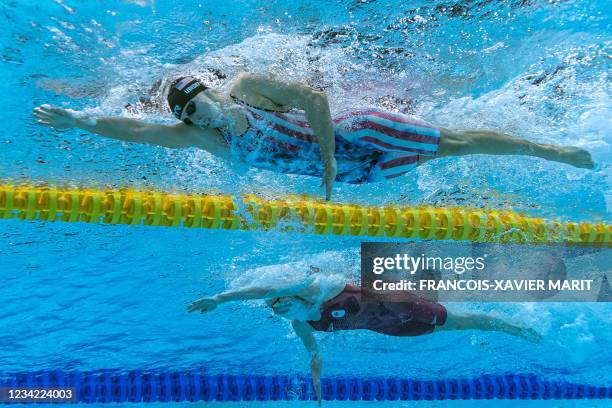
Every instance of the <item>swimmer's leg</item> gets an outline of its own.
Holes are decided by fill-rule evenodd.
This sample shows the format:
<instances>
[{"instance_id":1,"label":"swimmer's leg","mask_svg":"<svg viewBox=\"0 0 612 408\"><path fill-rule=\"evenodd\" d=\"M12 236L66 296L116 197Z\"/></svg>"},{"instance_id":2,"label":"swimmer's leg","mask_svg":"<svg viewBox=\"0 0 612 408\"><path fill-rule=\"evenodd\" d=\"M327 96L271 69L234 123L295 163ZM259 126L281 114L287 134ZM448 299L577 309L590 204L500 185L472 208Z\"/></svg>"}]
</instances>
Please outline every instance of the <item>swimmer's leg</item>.
<instances>
[{"instance_id":1,"label":"swimmer's leg","mask_svg":"<svg viewBox=\"0 0 612 408\"><path fill-rule=\"evenodd\" d=\"M447 319L443 326L436 327L436 331L447 330L471 330L494 331L506 333L514 336L518 336L535 343L539 343L543 337L533 329L527 327L514 324L503 319L490 316L483 314L464 314L454 313L447 310Z\"/></svg>"},{"instance_id":2,"label":"swimmer's leg","mask_svg":"<svg viewBox=\"0 0 612 408\"><path fill-rule=\"evenodd\" d=\"M552 145L533 142L499 132L484 130L457 130L441 129L440 142L437 157L458 156L474 154L507 155L523 155L539 157L547 160L560 162L581 168L593 168L594 164L590 154L585 150L577 147ZM427 161L429 157L422 157L422 161Z\"/></svg>"}]
</instances>

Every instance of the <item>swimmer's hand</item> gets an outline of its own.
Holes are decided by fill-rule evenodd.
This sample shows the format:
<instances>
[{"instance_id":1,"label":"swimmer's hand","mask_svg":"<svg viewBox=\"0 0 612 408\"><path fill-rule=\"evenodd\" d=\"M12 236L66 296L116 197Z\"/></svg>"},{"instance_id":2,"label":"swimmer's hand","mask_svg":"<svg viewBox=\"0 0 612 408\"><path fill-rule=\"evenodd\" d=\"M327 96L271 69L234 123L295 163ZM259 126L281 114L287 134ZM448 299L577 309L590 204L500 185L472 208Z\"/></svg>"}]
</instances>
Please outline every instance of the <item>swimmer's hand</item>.
<instances>
[{"instance_id":1,"label":"swimmer's hand","mask_svg":"<svg viewBox=\"0 0 612 408\"><path fill-rule=\"evenodd\" d=\"M324 161L324 171L321 186L325 186L326 194L326 200L329 201L331 197L332 187L336 177L337 173L337 165L336 160L333 156L329 159Z\"/></svg>"},{"instance_id":2,"label":"swimmer's hand","mask_svg":"<svg viewBox=\"0 0 612 408\"><path fill-rule=\"evenodd\" d=\"M65 109L47 104L43 104L32 111L39 124L52 127L56 129L68 129L77 126L78 114L77 112L70 109Z\"/></svg>"},{"instance_id":3,"label":"swimmer's hand","mask_svg":"<svg viewBox=\"0 0 612 408\"><path fill-rule=\"evenodd\" d=\"M322 361L318 353L314 355L313 354L310 364L313 382L313 387L317 398L317 402L320 407L322 402L321 385L321 380L320 378L322 365Z\"/></svg>"},{"instance_id":4,"label":"swimmer's hand","mask_svg":"<svg viewBox=\"0 0 612 408\"><path fill-rule=\"evenodd\" d=\"M218 303L215 298L203 298L198 300L197 300L192 303L187 307L187 311L190 313L195 311L199 311L203 313L213 310L217 307Z\"/></svg>"}]
</instances>

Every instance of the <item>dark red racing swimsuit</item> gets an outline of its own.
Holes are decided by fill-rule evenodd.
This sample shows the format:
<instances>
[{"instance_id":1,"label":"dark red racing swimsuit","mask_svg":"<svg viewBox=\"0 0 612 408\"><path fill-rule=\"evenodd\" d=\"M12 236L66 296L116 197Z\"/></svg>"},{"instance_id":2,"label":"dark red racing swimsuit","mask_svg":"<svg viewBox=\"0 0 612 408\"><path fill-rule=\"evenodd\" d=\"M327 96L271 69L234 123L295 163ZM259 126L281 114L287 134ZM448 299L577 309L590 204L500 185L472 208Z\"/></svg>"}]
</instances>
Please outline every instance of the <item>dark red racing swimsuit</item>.
<instances>
[{"instance_id":1,"label":"dark red racing swimsuit","mask_svg":"<svg viewBox=\"0 0 612 408\"><path fill-rule=\"evenodd\" d=\"M443 305L419 297L409 292L399 292L394 302L370 302L362 300L362 289L358 286L347 284L341 293L321 306L321 319L317 321L307 321L316 331L327 331L365 329L393 336L416 336L431 333L436 326L441 326L446 322L447 312Z\"/></svg>"}]
</instances>

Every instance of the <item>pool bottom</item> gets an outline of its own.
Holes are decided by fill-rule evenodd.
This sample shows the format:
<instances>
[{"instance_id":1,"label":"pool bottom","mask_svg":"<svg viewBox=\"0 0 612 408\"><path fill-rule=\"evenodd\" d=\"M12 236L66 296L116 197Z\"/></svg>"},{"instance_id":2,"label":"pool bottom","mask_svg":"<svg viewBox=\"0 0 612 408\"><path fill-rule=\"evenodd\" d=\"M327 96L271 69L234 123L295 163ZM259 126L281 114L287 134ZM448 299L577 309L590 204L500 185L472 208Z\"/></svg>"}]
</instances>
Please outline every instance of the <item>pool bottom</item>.
<instances>
[{"instance_id":1,"label":"pool bottom","mask_svg":"<svg viewBox=\"0 0 612 408\"><path fill-rule=\"evenodd\" d=\"M93 403L143 402L150 403L160 402L205 401L227 402L246 401L306 401L315 399L310 379L302 376L202 375L192 372L160 372L101 370L84 372L44 371L35 372L5 373L0 376L0 386L14 389L35 388L74 388L74 402ZM397 378L367 378L345 377L326 378L322 380L322 398L327 401L388 401L511 400L553 400L612 399L612 386L599 386L547 380L534 375L520 374L488 375L466 379L416 380Z\"/></svg>"}]
</instances>

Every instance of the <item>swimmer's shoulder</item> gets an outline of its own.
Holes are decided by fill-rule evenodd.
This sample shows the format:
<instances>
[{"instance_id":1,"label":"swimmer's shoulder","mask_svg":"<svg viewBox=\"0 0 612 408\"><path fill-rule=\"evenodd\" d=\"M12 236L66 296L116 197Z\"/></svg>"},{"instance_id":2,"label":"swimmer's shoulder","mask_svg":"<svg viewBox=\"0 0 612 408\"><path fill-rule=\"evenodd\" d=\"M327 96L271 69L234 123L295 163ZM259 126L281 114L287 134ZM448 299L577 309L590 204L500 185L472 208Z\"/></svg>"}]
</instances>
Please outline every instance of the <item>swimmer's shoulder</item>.
<instances>
[{"instance_id":1,"label":"swimmer's shoulder","mask_svg":"<svg viewBox=\"0 0 612 408\"><path fill-rule=\"evenodd\" d=\"M318 273L313 278L313 279L308 286L304 288L301 295L306 298L316 303L322 303L335 297L343 291L346 285L344 277L340 275L322 273Z\"/></svg>"},{"instance_id":2,"label":"swimmer's shoulder","mask_svg":"<svg viewBox=\"0 0 612 408\"><path fill-rule=\"evenodd\" d=\"M250 79L255 78L264 79L268 78L267 76L245 72L241 72L233 79L229 88L229 93L232 97L241 101L247 105L256 108L275 111L284 112L291 110L291 107L276 103L270 99L260 94L249 89L247 84Z\"/></svg>"}]
</instances>

